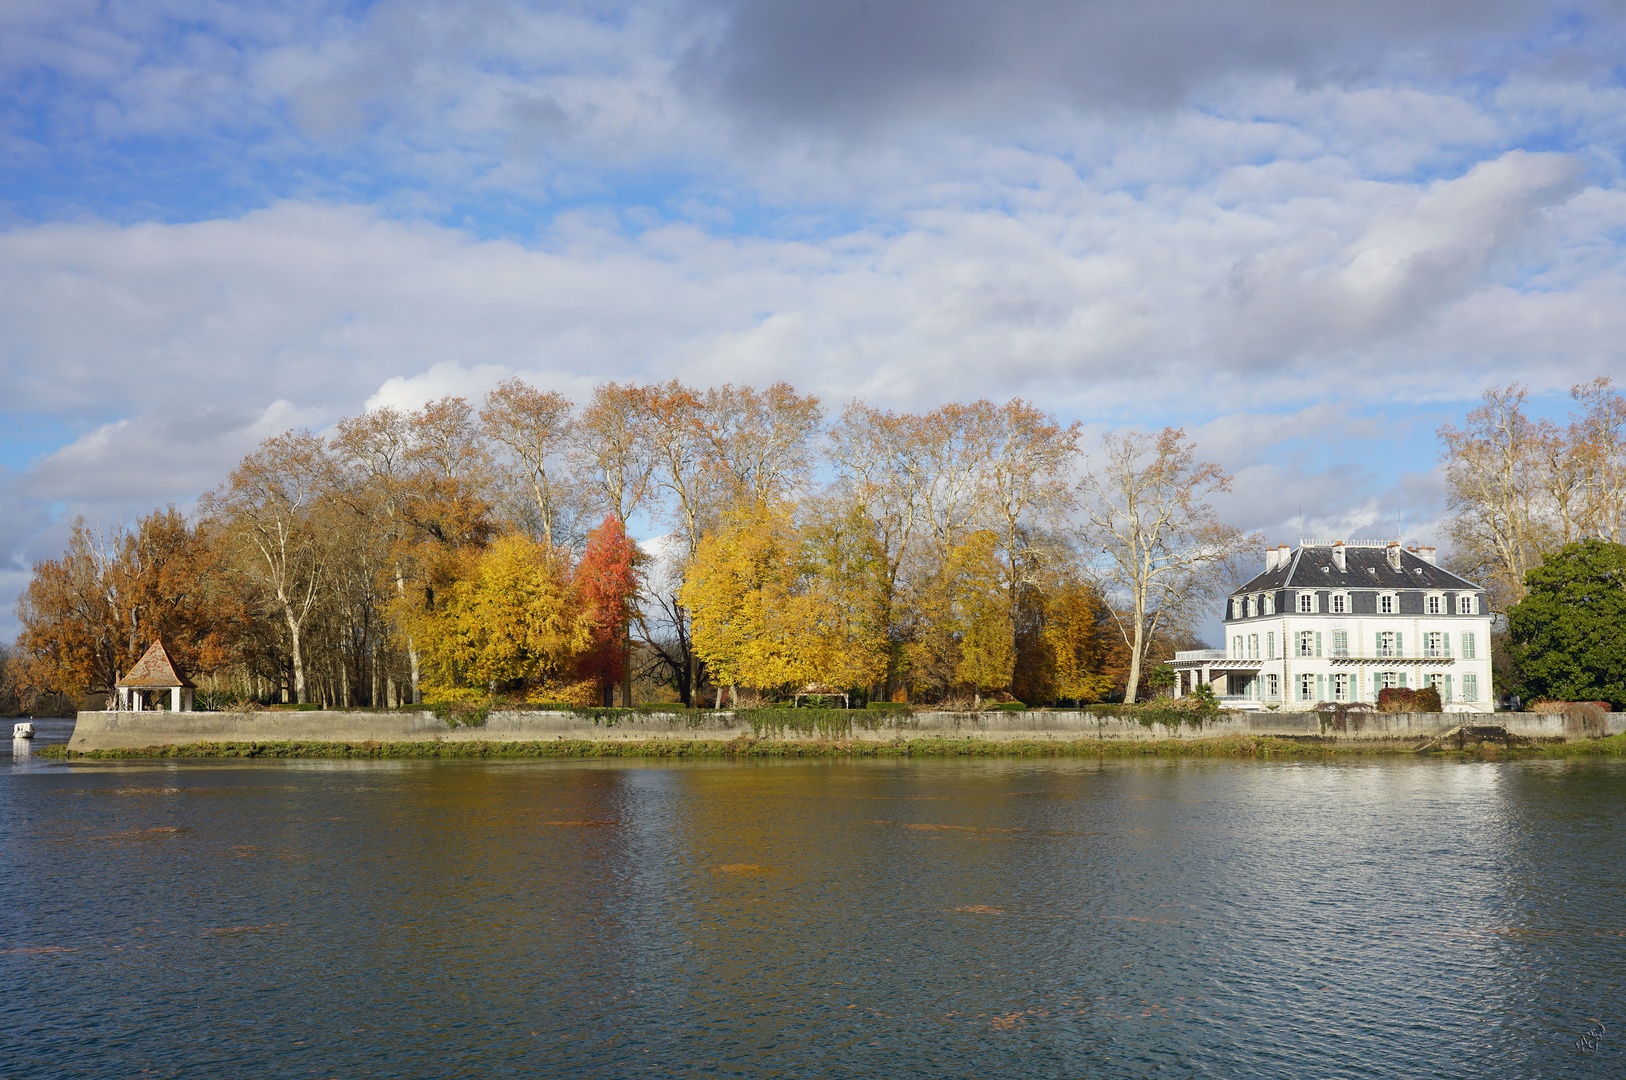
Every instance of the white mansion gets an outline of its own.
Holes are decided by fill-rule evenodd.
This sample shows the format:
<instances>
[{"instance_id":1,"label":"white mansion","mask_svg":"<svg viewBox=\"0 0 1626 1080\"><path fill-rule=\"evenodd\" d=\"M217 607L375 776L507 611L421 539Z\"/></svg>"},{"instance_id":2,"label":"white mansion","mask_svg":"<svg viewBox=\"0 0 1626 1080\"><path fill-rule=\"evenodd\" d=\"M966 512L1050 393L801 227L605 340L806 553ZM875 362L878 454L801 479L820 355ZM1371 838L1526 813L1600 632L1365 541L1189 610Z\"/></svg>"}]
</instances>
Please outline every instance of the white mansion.
<instances>
[{"instance_id":1,"label":"white mansion","mask_svg":"<svg viewBox=\"0 0 1626 1080\"><path fill-rule=\"evenodd\" d=\"M1179 652L1172 664L1177 674L1176 695L1202 683L1212 685L1228 707L1249 709L1276 706L1285 711L1306 711L1321 702L1375 702L1381 689L1437 687L1447 711L1493 712L1490 649L1491 615L1483 589L1437 566L1433 547L1403 548L1399 542L1302 541L1297 551L1285 545L1267 550L1265 570L1228 598L1224 621L1229 648Z\"/></svg>"}]
</instances>

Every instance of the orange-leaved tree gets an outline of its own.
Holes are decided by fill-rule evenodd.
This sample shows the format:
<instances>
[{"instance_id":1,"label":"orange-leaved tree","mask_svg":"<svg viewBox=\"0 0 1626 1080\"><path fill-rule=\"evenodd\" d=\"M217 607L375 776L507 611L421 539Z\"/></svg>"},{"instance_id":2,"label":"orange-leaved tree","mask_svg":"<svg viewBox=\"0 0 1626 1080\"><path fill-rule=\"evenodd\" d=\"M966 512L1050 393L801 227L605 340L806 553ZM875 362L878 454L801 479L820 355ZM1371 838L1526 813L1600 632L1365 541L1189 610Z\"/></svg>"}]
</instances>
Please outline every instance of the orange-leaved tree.
<instances>
[{"instance_id":1,"label":"orange-leaved tree","mask_svg":"<svg viewBox=\"0 0 1626 1080\"><path fill-rule=\"evenodd\" d=\"M606 695L617 682L629 678L630 649L629 632L637 601L640 553L620 520L612 512L588 535L586 547L573 575L571 591L573 605L587 620L589 641L576 666L580 678L592 680Z\"/></svg>"}]
</instances>

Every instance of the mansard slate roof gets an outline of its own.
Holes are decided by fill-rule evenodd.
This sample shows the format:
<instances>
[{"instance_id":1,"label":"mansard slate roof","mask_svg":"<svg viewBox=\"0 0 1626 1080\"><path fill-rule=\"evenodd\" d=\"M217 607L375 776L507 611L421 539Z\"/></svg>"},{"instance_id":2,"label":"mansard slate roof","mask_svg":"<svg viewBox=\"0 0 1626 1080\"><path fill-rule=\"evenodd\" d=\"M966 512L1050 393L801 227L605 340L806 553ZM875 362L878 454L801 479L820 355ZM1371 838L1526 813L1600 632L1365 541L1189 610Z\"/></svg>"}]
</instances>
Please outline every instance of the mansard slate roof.
<instances>
[{"instance_id":1,"label":"mansard slate roof","mask_svg":"<svg viewBox=\"0 0 1626 1080\"><path fill-rule=\"evenodd\" d=\"M195 689L195 684L183 675L161 640L155 640L141 658L115 685L122 687L149 688L174 688Z\"/></svg>"},{"instance_id":2,"label":"mansard slate roof","mask_svg":"<svg viewBox=\"0 0 1626 1080\"><path fill-rule=\"evenodd\" d=\"M1401 569L1397 571L1389 563L1386 547L1345 547L1346 570L1340 572L1334 563L1332 546L1301 547L1289 555L1286 564L1262 573L1234 592L1238 594L1286 589L1421 589L1479 591L1480 587L1401 548Z\"/></svg>"}]
</instances>

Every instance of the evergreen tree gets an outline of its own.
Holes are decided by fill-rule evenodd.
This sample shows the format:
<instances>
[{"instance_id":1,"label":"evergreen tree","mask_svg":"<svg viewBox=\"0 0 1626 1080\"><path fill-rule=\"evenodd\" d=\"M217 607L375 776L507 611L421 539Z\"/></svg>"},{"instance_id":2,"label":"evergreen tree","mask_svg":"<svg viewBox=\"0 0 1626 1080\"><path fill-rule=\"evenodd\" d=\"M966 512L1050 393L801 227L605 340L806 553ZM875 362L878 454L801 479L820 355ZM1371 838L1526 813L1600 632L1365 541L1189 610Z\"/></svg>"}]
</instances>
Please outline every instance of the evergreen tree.
<instances>
[{"instance_id":1,"label":"evergreen tree","mask_svg":"<svg viewBox=\"0 0 1626 1080\"><path fill-rule=\"evenodd\" d=\"M1507 611L1511 646L1523 676L1517 692L1527 698L1547 697L1567 701L1599 700L1619 706L1626 702L1626 637L1620 630L1626 623L1626 546L1601 540L1586 540L1565 545L1525 574L1526 597Z\"/></svg>"}]
</instances>

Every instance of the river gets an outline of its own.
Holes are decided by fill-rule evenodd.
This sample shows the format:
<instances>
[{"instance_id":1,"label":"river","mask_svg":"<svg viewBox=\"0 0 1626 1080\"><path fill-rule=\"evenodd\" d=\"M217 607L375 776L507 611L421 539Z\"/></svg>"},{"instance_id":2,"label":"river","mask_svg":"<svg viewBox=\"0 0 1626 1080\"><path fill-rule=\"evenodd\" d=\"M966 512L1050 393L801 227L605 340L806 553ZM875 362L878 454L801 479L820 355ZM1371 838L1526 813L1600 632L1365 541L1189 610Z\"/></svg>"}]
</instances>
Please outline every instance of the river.
<instances>
[{"instance_id":1,"label":"river","mask_svg":"<svg viewBox=\"0 0 1626 1080\"><path fill-rule=\"evenodd\" d=\"M1107 1077L1575 1077L1619 1074L1626 1042L1626 933L1621 913L1626 769L1614 761L1493 762L1381 757L1317 763L1214 760L843 760L814 762L368 761L58 763L23 754L0 770L0 1076L9 1077Z\"/></svg>"}]
</instances>

